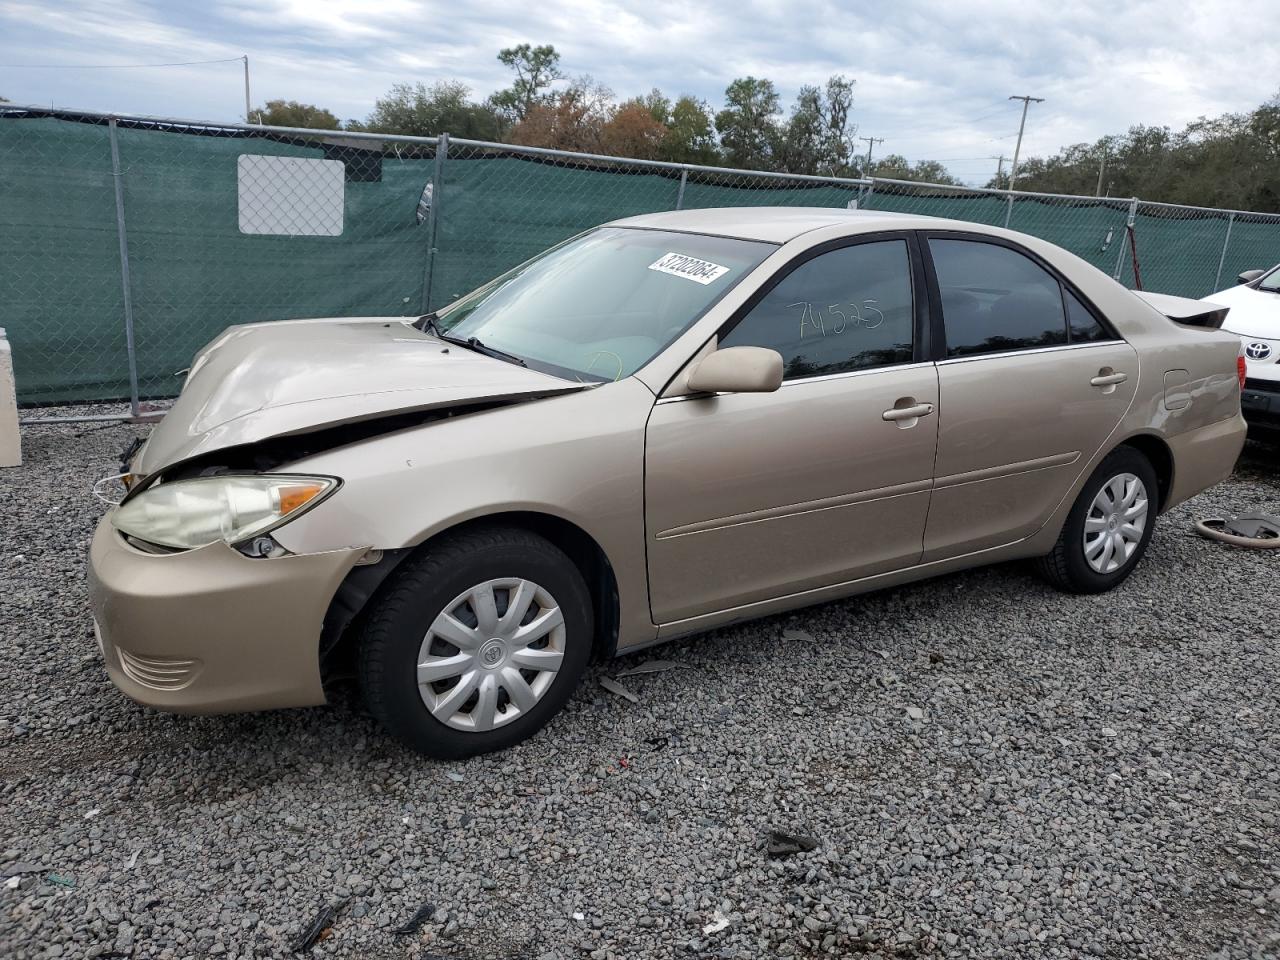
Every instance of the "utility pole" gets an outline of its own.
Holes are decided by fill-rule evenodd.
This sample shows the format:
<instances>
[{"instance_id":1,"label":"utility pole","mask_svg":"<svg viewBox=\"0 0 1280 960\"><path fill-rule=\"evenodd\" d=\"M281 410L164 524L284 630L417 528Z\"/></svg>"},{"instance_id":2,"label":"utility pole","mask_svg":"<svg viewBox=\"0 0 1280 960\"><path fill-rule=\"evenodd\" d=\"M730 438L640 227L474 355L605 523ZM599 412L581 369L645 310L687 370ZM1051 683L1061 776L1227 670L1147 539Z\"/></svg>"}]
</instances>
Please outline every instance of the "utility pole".
<instances>
[{"instance_id":1,"label":"utility pole","mask_svg":"<svg viewBox=\"0 0 1280 960\"><path fill-rule=\"evenodd\" d=\"M246 124L252 124L251 115L250 82L249 77L249 61L247 55L243 55L244 71L245 116L245 120Z\"/></svg>"},{"instance_id":2,"label":"utility pole","mask_svg":"<svg viewBox=\"0 0 1280 960\"><path fill-rule=\"evenodd\" d=\"M1107 147L1104 145L1100 166L1095 196L1102 197L1102 188L1108 153Z\"/></svg>"},{"instance_id":3,"label":"utility pole","mask_svg":"<svg viewBox=\"0 0 1280 960\"><path fill-rule=\"evenodd\" d=\"M870 175L871 167L872 149L875 143L884 143L883 138L865 137L859 137L858 139L868 142L868 147L866 163L864 173L864 177Z\"/></svg>"},{"instance_id":4,"label":"utility pole","mask_svg":"<svg viewBox=\"0 0 1280 960\"><path fill-rule=\"evenodd\" d=\"M995 183L997 188L999 188L1003 177L1003 165L1006 159L1002 154L998 158L998 165Z\"/></svg>"},{"instance_id":5,"label":"utility pole","mask_svg":"<svg viewBox=\"0 0 1280 960\"><path fill-rule=\"evenodd\" d=\"M1020 151L1028 108L1030 102L1044 102L1044 98L1039 98L1026 95L1010 96L1009 100L1021 100L1023 104L1023 110L1011 170L1009 189L1014 190L1018 170Z\"/></svg>"}]
</instances>

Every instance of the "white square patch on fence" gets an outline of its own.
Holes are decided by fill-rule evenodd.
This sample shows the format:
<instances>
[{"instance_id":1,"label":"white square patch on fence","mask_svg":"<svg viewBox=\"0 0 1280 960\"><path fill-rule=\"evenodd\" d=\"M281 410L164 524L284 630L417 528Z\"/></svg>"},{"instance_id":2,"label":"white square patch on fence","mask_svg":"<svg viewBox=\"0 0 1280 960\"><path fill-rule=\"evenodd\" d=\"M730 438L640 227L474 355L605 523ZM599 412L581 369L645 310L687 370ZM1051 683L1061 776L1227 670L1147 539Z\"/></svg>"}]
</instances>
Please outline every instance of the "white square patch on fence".
<instances>
[{"instance_id":1,"label":"white square patch on fence","mask_svg":"<svg viewBox=\"0 0 1280 960\"><path fill-rule=\"evenodd\" d=\"M344 230L345 168L341 161L305 158L246 154L238 156L238 219L240 232L245 234L299 236L340 236Z\"/></svg>"}]
</instances>

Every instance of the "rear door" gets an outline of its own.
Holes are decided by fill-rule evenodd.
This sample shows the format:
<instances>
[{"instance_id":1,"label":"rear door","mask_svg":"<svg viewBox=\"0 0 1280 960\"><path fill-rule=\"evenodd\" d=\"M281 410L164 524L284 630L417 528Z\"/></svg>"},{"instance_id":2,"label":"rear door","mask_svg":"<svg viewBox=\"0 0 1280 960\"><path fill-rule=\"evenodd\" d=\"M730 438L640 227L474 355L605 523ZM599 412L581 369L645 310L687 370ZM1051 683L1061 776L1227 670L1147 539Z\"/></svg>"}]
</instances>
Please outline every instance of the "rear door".
<instances>
[{"instance_id":1,"label":"rear door","mask_svg":"<svg viewBox=\"0 0 1280 960\"><path fill-rule=\"evenodd\" d=\"M927 234L926 245L934 294L942 316L938 369L940 414L935 484L925 538L924 562L956 556L1020 540L1038 531L1061 501L1084 466L1105 443L1132 402L1138 377L1137 353L1047 263L1014 244L972 233Z\"/></svg>"}]
</instances>

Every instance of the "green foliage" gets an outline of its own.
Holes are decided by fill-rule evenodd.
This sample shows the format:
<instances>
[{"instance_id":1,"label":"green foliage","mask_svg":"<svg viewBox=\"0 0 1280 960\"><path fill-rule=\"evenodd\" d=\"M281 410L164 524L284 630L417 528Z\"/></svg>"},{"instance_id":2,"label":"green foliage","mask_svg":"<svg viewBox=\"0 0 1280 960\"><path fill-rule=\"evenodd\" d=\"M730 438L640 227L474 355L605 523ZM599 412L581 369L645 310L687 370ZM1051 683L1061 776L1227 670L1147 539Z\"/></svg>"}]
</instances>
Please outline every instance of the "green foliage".
<instances>
[{"instance_id":1,"label":"green foliage","mask_svg":"<svg viewBox=\"0 0 1280 960\"><path fill-rule=\"evenodd\" d=\"M339 129L340 125L339 119L328 110L312 105L290 100L275 99L267 101L265 105L252 109L252 121L263 125L315 129Z\"/></svg>"},{"instance_id":2,"label":"green foliage","mask_svg":"<svg viewBox=\"0 0 1280 960\"><path fill-rule=\"evenodd\" d=\"M773 169L775 156L779 150L782 135L778 121L781 112L779 94L771 80L749 76L733 80L725 91L725 108L716 114L715 121L726 162L731 166L752 169Z\"/></svg>"},{"instance_id":3,"label":"green foliage","mask_svg":"<svg viewBox=\"0 0 1280 960\"><path fill-rule=\"evenodd\" d=\"M533 46L527 43L500 50L497 59L517 74L512 86L491 95L487 104L512 125L520 122L536 104L549 104L553 98L549 93L550 84L564 77L559 68L560 54L550 45Z\"/></svg>"},{"instance_id":4,"label":"green foliage","mask_svg":"<svg viewBox=\"0 0 1280 960\"><path fill-rule=\"evenodd\" d=\"M790 118L778 141L777 153L778 169L788 172L806 174L845 175L852 171L854 136L858 127L850 122L853 100L853 81L836 74L828 80L825 89L808 85L801 88Z\"/></svg>"},{"instance_id":5,"label":"green foliage","mask_svg":"<svg viewBox=\"0 0 1280 960\"><path fill-rule=\"evenodd\" d=\"M454 136L485 140L497 140L502 132L500 118L490 107L469 101L469 89L464 84L453 81L440 81L427 88L424 84L396 84L384 97L377 100L373 111L364 123L351 122L347 129L417 136L435 136L445 132Z\"/></svg>"},{"instance_id":6,"label":"green foliage","mask_svg":"<svg viewBox=\"0 0 1280 960\"><path fill-rule=\"evenodd\" d=\"M872 162L870 173L875 176L889 179L950 185L959 185L960 181L953 177L940 162L928 160L918 161L913 165L901 154L889 154Z\"/></svg>"},{"instance_id":7,"label":"green foliage","mask_svg":"<svg viewBox=\"0 0 1280 960\"><path fill-rule=\"evenodd\" d=\"M1024 190L1091 195L1098 189L1100 171L1102 195L1143 198L1173 203L1272 212L1280 212L1280 95L1248 113L1197 119L1178 132L1163 126L1134 126L1124 135L1103 137L1091 144L1073 144L1046 158L1030 158L1020 166L1016 186Z\"/></svg>"}]
</instances>

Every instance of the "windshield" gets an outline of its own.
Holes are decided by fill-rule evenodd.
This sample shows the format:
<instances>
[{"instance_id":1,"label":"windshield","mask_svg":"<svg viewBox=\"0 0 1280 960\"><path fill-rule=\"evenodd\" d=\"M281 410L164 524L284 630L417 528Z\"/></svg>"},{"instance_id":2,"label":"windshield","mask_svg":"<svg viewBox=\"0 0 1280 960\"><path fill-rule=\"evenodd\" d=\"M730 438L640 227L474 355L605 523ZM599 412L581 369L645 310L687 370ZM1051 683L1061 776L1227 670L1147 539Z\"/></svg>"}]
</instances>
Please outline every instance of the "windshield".
<instances>
[{"instance_id":1,"label":"windshield","mask_svg":"<svg viewBox=\"0 0 1280 960\"><path fill-rule=\"evenodd\" d=\"M1277 266L1259 281L1258 285L1258 289L1269 292L1280 293L1280 266Z\"/></svg>"},{"instance_id":2,"label":"windshield","mask_svg":"<svg viewBox=\"0 0 1280 960\"><path fill-rule=\"evenodd\" d=\"M576 380L615 381L631 375L658 354L777 247L771 244L694 234L606 226L547 251L439 312L437 327L451 339L477 339L485 349L509 354L542 371Z\"/></svg>"}]
</instances>

